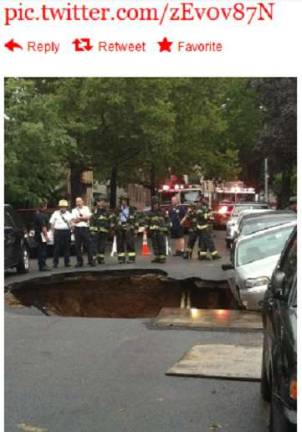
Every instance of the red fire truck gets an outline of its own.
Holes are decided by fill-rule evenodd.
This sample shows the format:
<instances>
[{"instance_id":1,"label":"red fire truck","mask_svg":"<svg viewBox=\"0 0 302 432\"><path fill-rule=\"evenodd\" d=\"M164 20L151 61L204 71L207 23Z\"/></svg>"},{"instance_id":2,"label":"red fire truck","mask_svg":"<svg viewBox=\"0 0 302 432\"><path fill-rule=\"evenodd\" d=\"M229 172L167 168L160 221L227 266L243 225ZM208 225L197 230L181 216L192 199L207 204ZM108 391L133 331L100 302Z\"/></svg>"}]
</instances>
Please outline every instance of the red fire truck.
<instances>
[{"instance_id":1,"label":"red fire truck","mask_svg":"<svg viewBox=\"0 0 302 432\"><path fill-rule=\"evenodd\" d=\"M161 207L168 209L171 204L171 198L174 196L178 196L180 205L187 207L193 204L197 201L203 196L202 189L200 185L196 185L176 184L171 186L167 184L163 184L158 191L159 198Z\"/></svg>"},{"instance_id":2,"label":"red fire truck","mask_svg":"<svg viewBox=\"0 0 302 432\"><path fill-rule=\"evenodd\" d=\"M258 201L258 196L256 193L255 188L250 187L246 187L242 181L236 181L232 182L227 182L216 187L213 196L212 204L214 216L214 226L217 228L225 226L232 212L235 203L242 202L253 202Z\"/></svg>"}]
</instances>

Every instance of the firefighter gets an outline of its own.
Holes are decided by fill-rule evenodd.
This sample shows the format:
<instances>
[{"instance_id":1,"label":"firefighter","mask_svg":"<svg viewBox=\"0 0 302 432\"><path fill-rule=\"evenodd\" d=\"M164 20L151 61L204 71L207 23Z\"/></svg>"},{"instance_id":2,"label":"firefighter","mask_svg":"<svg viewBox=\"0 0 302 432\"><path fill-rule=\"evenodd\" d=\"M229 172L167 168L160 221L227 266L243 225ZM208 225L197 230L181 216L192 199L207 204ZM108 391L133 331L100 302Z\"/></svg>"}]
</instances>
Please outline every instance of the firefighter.
<instances>
[{"instance_id":1,"label":"firefighter","mask_svg":"<svg viewBox=\"0 0 302 432\"><path fill-rule=\"evenodd\" d=\"M136 259L135 242L135 236L137 231L139 227L138 218L135 208L129 205L129 199L127 195L120 196L120 205L115 214L114 223L117 240L117 248L118 262L122 264L126 262L126 257L128 254L128 263L134 263Z\"/></svg>"},{"instance_id":2,"label":"firefighter","mask_svg":"<svg viewBox=\"0 0 302 432\"><path fill-rule=\"evenodd\" d=\"M205 199L201 198L200 202L197 204L196 211L182 219L183 224L186 218L191 218L194 227L196 223L196 227L192 230L196 232L195 236L192 232L191 241L188 246L188 256L192 253L195 241L198 236L199 249L198 254L199 260L212 259L217 259L221 258L216 249L212 237L211 232L211 228L209 223L209 219L211 219L211 212L209 208ZM209 257L208 252L210 253L211 257Z\"/></svg>"},{"instance_id":3,"label":"firefighter","mask_svg":"<svg viewBox=\"0 0 302 432\"><path fill-rule=\"evenodd\" d=\"M112 225L112 215L108 209L108 203L105 197L100 196L96 201L96 207L94 212L90 221L90 232L92 236L94 247L94 251L96 256L96 260L98 264L105 264L105 252L108 235L110 229Z\"/></svg>"},{"instance_id":4,"label":"firefighter","mask_svg":"<svg viewBox=\"0 0 302 432\"><path fill-rule=\"evenodd\" d=\"M151 236L152 245L154 256L153 263L166 263L166 237L168 233L169 229L169 216L160 208L159 199L155 195L152 199L152 209L147 216L147 227Z\"/></svg>"},{"instance_id":5,"label":"firefighter","mask_svg":"<svg viewBox=\"0 0 302 432\"><path fill-rule=\"evenodd\" d=\"M196 203L190 205L188 210L185 216L181 221L181 225L183 225L184 224L186 220L188 220L190 224L188 240L187 248L186 249L183 256L184 259L191 259L195 243L198 237L197 226L197 216L196 212L197 208L196 209L197 205Z\"/></svg>"}]
</instances>

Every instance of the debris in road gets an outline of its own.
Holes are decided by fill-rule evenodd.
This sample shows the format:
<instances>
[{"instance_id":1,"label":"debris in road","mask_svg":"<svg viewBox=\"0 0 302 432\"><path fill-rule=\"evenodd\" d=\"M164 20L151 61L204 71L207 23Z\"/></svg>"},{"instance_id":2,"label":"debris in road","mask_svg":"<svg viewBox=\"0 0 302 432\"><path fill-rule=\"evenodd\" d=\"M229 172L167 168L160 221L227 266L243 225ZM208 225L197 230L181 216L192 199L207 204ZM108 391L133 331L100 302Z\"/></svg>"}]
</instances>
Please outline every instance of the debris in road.
<instances>
[{"instance_id":1,"label":"debris in road","mask_svg":"<svg viewBox=\"0 0 302 432\"><path fill-rule=\"evenodd\" d=\"M154 326L163 327L163 328L168 326L192 328L231 329L246 331L246 330L259 331L263 328L261 313L257 312L240 310L222 309L199 309L192 307L188 309L180 308L163 308L153 322Z\"/></svg>"},{"instance_id":2,"label":"debris in road","mask_svg":"<svg viewBox=\"0 0 302 432\"><path fill-rule=\"evenodd\" d=\"M23 423L19 423L21 424L17 424L17 427L21 430L25 432L48 432L48 429L34 426L29 424Z\"/></svg>"},{"instance_id":3,"label":"debris in road","mask_svg":"<svg viewBox=\"0 0 302 432\"><path fill-rule=\"evenodd\" d=\"M259 346L232 345L222 344L211 344L195 345L188 353L166 372L166 375L178 376L218 378L225 379L241 380L256 381L260 380L261 370L262 348L262 338L259 336Z\"/></svg>"}]
</instances>

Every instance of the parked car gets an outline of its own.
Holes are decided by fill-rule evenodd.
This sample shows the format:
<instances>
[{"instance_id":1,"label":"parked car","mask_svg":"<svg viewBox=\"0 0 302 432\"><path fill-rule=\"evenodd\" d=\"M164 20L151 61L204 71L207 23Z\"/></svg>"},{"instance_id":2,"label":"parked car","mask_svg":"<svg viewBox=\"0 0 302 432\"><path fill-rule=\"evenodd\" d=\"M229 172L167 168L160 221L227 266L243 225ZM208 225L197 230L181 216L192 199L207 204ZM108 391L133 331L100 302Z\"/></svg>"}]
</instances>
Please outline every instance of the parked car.
<instances>
[{"instance_id":1,"label":"parked car","mask_svg":"<svg viewBox=\"0 0 302 432\"><path fill-rule=\"evenodd\" d=\"M238 220L241 213L241 212L246 211L260 210L265 210L269 209L269 205L267 203L253 202L247 202L245 203L241 203L235 204L230 217L226 225L226 247L230 247L234 239L236 231L237 231L238 227Z\"/></svg>"},{"instance_id":2,"label":"parked car","mask_svg":"<svg viewBox=\"0 0 302 432\"><path fill-rule=\"evenodd\" d=\"M5 270L15 267L19 273L24 273L28 272L30 267L29 252L28 244L25 237L25 228L24 224L21 219L16 213L10 205L6 204L4 206L4 242L5 264Z\"/></svg>"},{"instance_id":3,"label":"parked car","mask_svg":"<svg viewBox=\"0 0 302 432\"><path fill-rule=\"evenodd\" d=\"M234 262L234 257L236 246L238 239L242 236L246 236L270 227L281 225L288 222L296 220L296 213L290 211L282 210L278 211L270 210L253 210L252 213L244 211L242 212L238 220L238 227L235 233L234 241L233 241L231 249L231 261Z\"/></svg>"},{"instance_id":4,"label":"parked car","mask_svg":"<svg viewBox=\"0 0 302 432\"><path fill-rule=\"evenodd\" d=\"M233 264L221 266L225 270L233 270L228 276L228 282L235 298L240 306L250 310L257 310L261 308L260 303L262 301L273 271L277 263L283 248L286 242L296 225L296 220L282 225L272 227L238 239Z\"/></svg>"},{"instance_id":5,"label":"parked car","mask_svg":"<svg viewBox=\"0 0 302 432\"><path fill-rule=\"evenodd\" d=\"M297 231L294 230L283 252L274 272L263 301L263 324L264 328L263 353L261 380L261 392L264 400L271 402L270 419L270 432L292 432L297 430Z\"/></svg>"},{"instance_id":6,"label":"parked car","mask_svg":"<svg viewBox=\"0 0 302 432\"><path fill-rule=\"evenodd\" d=\"M243 214L238 222L237 236L246 236L261 230L278 225L289 222L293 220L296 220L297 216L294 212L286 210L269 210L267 211L262 211L255 213L254 212L246 214Z\"/></svg>"}]
</instances>

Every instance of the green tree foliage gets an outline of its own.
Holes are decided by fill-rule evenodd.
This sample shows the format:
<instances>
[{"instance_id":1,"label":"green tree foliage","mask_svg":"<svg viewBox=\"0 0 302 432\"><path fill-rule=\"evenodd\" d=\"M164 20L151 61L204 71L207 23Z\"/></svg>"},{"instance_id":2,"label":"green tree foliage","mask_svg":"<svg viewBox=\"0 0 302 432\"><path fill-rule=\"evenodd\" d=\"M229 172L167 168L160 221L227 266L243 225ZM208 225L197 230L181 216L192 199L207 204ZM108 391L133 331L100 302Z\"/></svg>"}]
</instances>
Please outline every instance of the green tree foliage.
<instances>
[{"instance_id":1,"label":"green tree foliage","mask_svg":"<svg viewBox=\"0 0 302 432\"><path fill-rule=\"evenodd\" d=\"M284 195L284 178L293 177L296 157L296 115L295 80L278 79L210 78L85 78L41 79L11 79L6 79L5 122L5 142L6 200L15 205L32 205L41 197L52 198L59 192L66 175L66 169L70 167L74 186L80 183L79 176L83 169L90 167L94 169L94 177L100 181L111 181L113 195L116 186L135 181L153 189L156 182L167 174L169 169L176 174L192 174L198 169L205 177L228 180L240 178L256 185L262 181L262 163L264 155L268 157L272 174L281 176L281 189Z\"/></svg>"},{"instance_id":2,"label":"green tree foliage","mask_svg":"<svg viewBox=\"0 0 302 432\"><path fill-rule=\"evenodd\" d=\"M276 186L275 191L278 195L279 206L283 207L287 205L289 196L296 191L295 179L297 167L297 80L294 78L268 78L264 79L251 80L251 85L256 92L260 107L263 113L264 121L263 127L260 132L258 145L254 147L259 159L268 158L272 186Z\"/></svg>"},{"instance_id":3,"label":"green tree foliage","mask_svg":"<svg viewBox=\"0 0 302 432\"><path fill-rule=\"evenodd\" d=\"M55 94L42 94L37 91L34 80L22 79L7 79L5 89L5 190L6 200L16 205L35 204L40 198L53 196L55 191L60 188L64 179L64 165L66 157L73 145L73 141L67 133L58 115L58 106Z\"/></svg>"}]
</instances>

